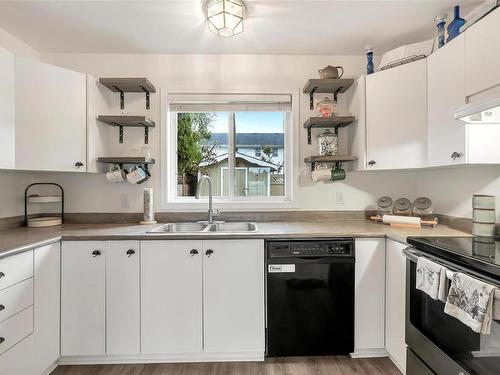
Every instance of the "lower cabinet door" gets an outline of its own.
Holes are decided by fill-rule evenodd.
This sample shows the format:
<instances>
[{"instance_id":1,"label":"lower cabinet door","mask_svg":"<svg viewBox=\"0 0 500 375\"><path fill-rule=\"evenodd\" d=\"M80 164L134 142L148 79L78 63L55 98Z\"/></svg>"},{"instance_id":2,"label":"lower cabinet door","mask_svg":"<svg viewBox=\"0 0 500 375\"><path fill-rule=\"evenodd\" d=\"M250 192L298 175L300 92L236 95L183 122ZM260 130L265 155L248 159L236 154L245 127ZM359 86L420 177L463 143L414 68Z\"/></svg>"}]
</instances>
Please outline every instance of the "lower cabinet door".
<instances>
[{"instance_id":1,"label":"lower cabinet door","mask_svg":"<svg viewBox=\"0 0 500 375\"><path fill-rule=\"evenodd\" d=\"M386 349L392 359L403 373L405 373L406 367L405 318L405 296L406 274L406 259L402 251L407 245L388 239L386 243Z\"/></svg>"},{"instance_id":2,"label":"lower cabinet door","mask_svg":"<svg viewBox=\"0 0 500 375\"><path fill-rule=\"evenodd\" d=\"M265 344L264 301L264 242L260 240L215 240L203 242L204 327L204 348L206 352L218 352L222 353L237 352L259 352L264 353Z\"/></svg>"},{"instance_id":3,"label":"lower cabinet door","mask_svg":"<svg viewBox=\"0 0 500 375\"><path fill-rule=\"evenodd\" d=\"M105 355L105 242L99 241L64 241L62 245L62 274L61 297L61 356L92 355Z\"/></svg>"},{"instance_id":4,"label":"lower cabinet door","mask_svg":"<svg viewBox=\"0 0 500 375\"><path fill-rule=\"evenodd\" d=\"M140 255L139 241L107 241L106 246L106 354L140 354Z\"/></svg>"},{"instance_id":5,"label":"lower cabinet door","mask_svg":"<svg viewBox=\"0 0 500 375\"><path fill-rule=\"evenodd\" d=\"M141 241L141 292L142 298L141 309L141 352L145 354L164 353L194 353L203 351L202 322L202 241Z\"/></svg>"}]
</instances>

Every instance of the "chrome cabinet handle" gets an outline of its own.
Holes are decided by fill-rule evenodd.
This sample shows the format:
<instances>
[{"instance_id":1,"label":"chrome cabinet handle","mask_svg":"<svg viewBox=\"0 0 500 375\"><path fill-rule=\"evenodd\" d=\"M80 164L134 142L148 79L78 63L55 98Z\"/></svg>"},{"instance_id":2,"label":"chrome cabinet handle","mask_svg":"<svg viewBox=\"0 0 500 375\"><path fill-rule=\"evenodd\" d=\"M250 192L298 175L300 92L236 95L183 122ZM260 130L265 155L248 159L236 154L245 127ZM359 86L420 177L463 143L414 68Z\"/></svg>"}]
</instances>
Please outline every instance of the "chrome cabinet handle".
<instances>
[{"instance_id":1,"label":"chrome cabinet handle","mask_svg":"<svg viewBox=\"0 0 500 375\"><path fill-rule=\"evenodd\" d=\"M453 152L451 155L451 159L455 161L457 159L461 157L462 157L463 154L458 152Z\"/></svg>"},{"instance_id":2,"label":"chrome cabinet handle","mask_svg":"<svg viewBox=\"0 0 500 375\"><path fill-rule=\"evenodd\" d=\"M206 257L210 257L213 253L214 255L214 250L210 249L208 249L205 254L208 256Z\"/></svg>"},{"instance_id":3,"label":"chrome cabinet handle","mask_svg":"<svg viewBox=\"0 0 500 375\"><path fill-rule=\"evenodd\" d=\"M85 165L83 163L79 161L80 162L76 162L75 165L75 167L79 168Z\"/></svg>"},{"instance_id":4,"label":"chrome cabinet handle","mask_svg":"<svg viewBox=\"0 0 500 375\"><path fill-rule=\"evenodd\" d=\"M193 249L190 251L190 255L193 256L197 255L199 253L197 249Z\"/></svg>"},{"instance_id":5,"label":"chrome cabinet handle","mask_svg":"<svg viewBox=\"0 0 500 375\"><path fill-rule=\"evenodd\" d=\"M130 249L126 251L127 256L130 257L135 254L135 250L134 249Z\"/></svg>"},{"instance_id":6,"label":"chrome cabinet handle","mask_svg":"<svg viewBox=\"0 0 500 375\"><path fill-rule=\"evenodd\" d=\"M92 252L92 256L95 257L96 257L101 255L101 251L99 250L95 250Z\"/></svg>"},{"instance_id":7,"label":"chrome cabinet handle","mask_svg":"<svg viewBox=\"0 0 500 375\"><path fill-rule=\"evenodd\" d=\"M0 344L2 344L5 340L5 338L4 337L0 337Z\"/></svg>"},{"instance_id":8,"label":"chrome cabinet handle","mask_svg":"<svg viewBox=\"0 0 500 375\"><path fill-rule=\"evenodd\" d=\"M6 308L5 307L4 305L0 305L0 311L2 311Z\"/></svg>"},{"instance_id":9,"label":"chrome cabinet handle","mask_svg":"<svg viewBox=\"0 0 500 375\"><path fill-rule=\"evenodd\" d=\"M0 279L6 276L5 275L3 272L0 272Z\"/></svg>"},{"instance_id":10,"label":"chrome cabinet handle","mask_svg":"<svg viewBox=\"0 0 500 375\"><path fill-rule=\"evenodd\" d=\"M369 166L371 167L377 163L373 160L370 160L368 163Z\"/></svg>"}]
</instances>

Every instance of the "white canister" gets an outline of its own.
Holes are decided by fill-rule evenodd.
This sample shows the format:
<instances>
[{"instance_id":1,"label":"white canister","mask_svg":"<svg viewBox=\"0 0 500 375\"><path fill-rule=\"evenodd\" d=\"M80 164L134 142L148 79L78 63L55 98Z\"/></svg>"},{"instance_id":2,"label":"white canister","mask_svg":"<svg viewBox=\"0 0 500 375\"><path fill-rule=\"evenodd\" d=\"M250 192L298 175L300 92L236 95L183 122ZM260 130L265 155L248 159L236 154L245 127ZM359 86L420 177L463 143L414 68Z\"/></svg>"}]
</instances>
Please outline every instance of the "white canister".
<instances>
[{"instance_id":1,"label":"white canister","mask_svg":"<svg viewBox=\"0 0 500 375\"><path fill-rule=\"evenodd\" d=\"M475 222L490 223L495 223L496 221L496 213L494 209L484 209L474 208L473 211L473 221Z\"/></svg>"},{"instance_id":2,"label":"white canister","mask_svg":"<svg viewBox=\"0 0 500 375\"><path fill-rule=\"evenodd\" d=\"M495 223L489 223L473 222L472 234L475 236L488 237L493 237L495 234Z\"/></svg>"},{"instance_id":3,"label":"white canister","mask_svg":"<svg viewBox=\"0 0 500 375\"><path fill-rule=\"evenodd\" d=\"M474 194L472 200L472 204L473 208L486 209L495 209L495 196L490 195Z\"/></svg>"}]
</instances>

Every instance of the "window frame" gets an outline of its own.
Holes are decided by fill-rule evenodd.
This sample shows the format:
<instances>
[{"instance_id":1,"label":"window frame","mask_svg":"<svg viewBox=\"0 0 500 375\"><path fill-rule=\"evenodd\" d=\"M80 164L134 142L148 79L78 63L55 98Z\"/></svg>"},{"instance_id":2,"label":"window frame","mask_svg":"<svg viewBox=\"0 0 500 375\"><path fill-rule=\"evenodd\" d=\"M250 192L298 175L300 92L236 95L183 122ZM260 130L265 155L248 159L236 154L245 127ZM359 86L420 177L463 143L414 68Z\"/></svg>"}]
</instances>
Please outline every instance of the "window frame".
<instances>
[{"instance_id":1,"label":"window frame","mask_svg":"<svg viewBox=\"0 0 500 375\"><path fill-rule=\"evenodd\" d=\"M259 95L285 94L290 95L292 108L287 117L286 121L288 125L285 131L285 149L284 153L285 169L285 196L279 197L264 196L260 197L212 197L217 208L230 211L248 211L298 208L298 171L299 167L298 156L299 144L296 133L299 121L300 91L296 89L270 89L255 91L246 89L217 91L207 90L178 90L172 89L168 91L160 89L161 103L160 107L161 129L161 162L160 193L161 199L160 210L178 211L195 210L204 211L207 206L207 198L202 198L198 200L191 197L177 197L177 113L169 111L169 95L196 95L209 93L213 95L219 94L234 95L242 94Z\"/></svg>"}]
</instances>

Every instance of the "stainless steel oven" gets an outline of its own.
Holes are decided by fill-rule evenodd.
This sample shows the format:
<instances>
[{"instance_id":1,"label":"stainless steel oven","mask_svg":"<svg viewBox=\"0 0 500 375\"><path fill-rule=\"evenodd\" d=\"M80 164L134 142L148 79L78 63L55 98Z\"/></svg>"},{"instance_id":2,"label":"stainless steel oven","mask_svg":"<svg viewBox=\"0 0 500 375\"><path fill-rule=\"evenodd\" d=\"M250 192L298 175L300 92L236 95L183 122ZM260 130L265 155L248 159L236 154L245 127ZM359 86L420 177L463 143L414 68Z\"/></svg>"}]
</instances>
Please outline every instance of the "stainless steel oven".
<instances>
[{"instance_id":1,"label":"stainless steel oven","mask_svg":"<svg viewBox=\"0 0 500 375\"><path fill-rule=\"evenodd\" d=\"M408 346L407 359L407 375L435 374L440 375L500 375L500 322L493 321L490 335L479 335L458 320L444 313L444 303L432 299L424 293L416 289L416 262L419 256L424 256L445 266L452 271L457 271L465 273L500 287L498 280L480 273L477 269L469 269L445 259L415 249L411 247L403 250L407 259L406 264L406 342Z\"/></svg>"}]
</instances>

